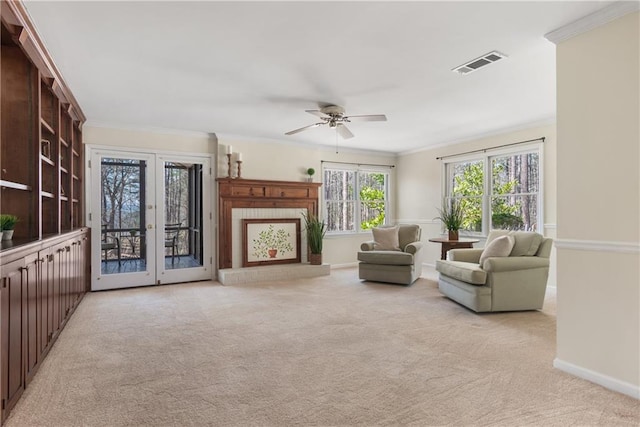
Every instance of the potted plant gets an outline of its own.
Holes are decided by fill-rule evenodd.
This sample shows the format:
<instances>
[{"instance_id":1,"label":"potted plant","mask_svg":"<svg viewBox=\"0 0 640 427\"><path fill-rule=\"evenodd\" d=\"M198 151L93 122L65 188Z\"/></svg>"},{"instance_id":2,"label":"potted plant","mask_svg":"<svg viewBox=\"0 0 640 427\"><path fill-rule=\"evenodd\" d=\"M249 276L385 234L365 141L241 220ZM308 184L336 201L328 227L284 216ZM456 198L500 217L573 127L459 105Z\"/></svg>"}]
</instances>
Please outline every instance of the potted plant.
<instances>
[{"instance_id":1,"label":"potted plant","mask_svg":"<svg viewBox=\"0 0 640 427\"><path fill-rule=\"evenodd\" d=\"M445 200L442 205L442 207L438 209L439 216L435 218L441 220L448 231L449 240L458 240L459 236L459 231L462 227L464 219L464 213L461 204L458 200L451 200L448 202Z\"/></svg>"},{"instance_id":2,"label":"potted plant","mask_svg":"<svg viewBox=\"0 0 640 427\"><path fill-rule=\"evenodd\" d=\"M2 240L11 240L13 236L15 224L17 223L19 219L17 216L8 214L0 214L0 229L2 232Z\"/></svg>"},{"instance_id":3,"label":"potted plant","mask_svg":"<svg viewBox=\"0 0 640 427\"><path fill-rule=\"evenodd\" d=\"M313 180L313 176L315 173L315 169L313 168L308 168L306 172L308 176L307 180L308 182L312 182Z\"/></svg>"},{"instance_id":4,"label":"potted plant","mask_svg":"<svg viewBox=\"0 0 640 427\"><path fill-rule=\"evenodd\" d=\"M323 239L326 233L326 225L324 221L322 221L316 216L312 214L307 214L303 213L305 223L305 227L310 254L309 255L309 260L311 265L322 265L322 257Z\"/></svg>"}]
</instances>

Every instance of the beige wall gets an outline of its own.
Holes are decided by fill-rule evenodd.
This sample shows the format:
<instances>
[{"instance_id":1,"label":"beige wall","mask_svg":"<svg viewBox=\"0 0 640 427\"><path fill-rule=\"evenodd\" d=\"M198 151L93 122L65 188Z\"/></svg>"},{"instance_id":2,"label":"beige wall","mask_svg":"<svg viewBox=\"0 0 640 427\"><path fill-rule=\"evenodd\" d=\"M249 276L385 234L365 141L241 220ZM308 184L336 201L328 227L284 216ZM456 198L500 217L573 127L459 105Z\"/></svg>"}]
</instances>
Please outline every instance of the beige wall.
<instances>
[{"instance_id":1,"label":"beige wall","mask_svg":"<svg viewBox=\"0 0 640 427\"><path fill-rule=\"evenodd\" d=\"M213 134L208 135L203 133L170 132L148 131L138 130L120 129L92 126L85 126L83 129L83 140L85 144L111 146L120 148L124 148L181 152L190 153L207 153L214 154L216 149L216 136Z\"/></svg>"},{"instance_id":2,"label":"beige wall","mask_svg":"<svg viewBox=\"0 0 640 427\"><path fill-rule=\"evenodd\" d=\"M631 395L640 396L640 249L640 176L639 87L640 73L639 16L636 12L557 44L557 102L558 152L557 167L561 174L558 184L558 287L557 352L556 366Z\"/></svg>"},{"instance_id":3,"label":"beige wall","mask_svg":"<svg viewBox=\"0 0 640 427\"><path fill-rule=\"evenodd\" d=\"M555 239L556 215L556 130L554 125L545 125L496 135L453 145L410 153L399 156L397 172L398 192L397 197L398 201L397 208L399 219L403 222L417 222L422 226L426 252L425 264L434 266L436 260L440 258L440 248L438 244L428 242L429 237L439 236L442 232L441 222L432 218L439 216L435 208L441 207L443 163L435 158L476 150L488 148L542 137L546 138L543 148L544 221L545 227L544 234ZM552 253L552 265L549 281L549 286L555 286L555 257ZM475 246L482 247L482 241Z\"/></svg>"},{"instance_id":4,"label":"beige wall","mask_svg":"<svg viewBox=\"0 0 640 427\"><path fill-rule=\"evenodd\" d=\"M306 171L310 166L316 170L314 181L321 182L322 161L363 163L395 165L396 156L371 152L355 151L340 147L338 153L330 147L324 148L300 144L268 142L223 138L218 138L214 135L182 133L166 133L147 131L118 129L92 126L84 126L84 143L91 145L111 146L119 148L168 151L191 153L209 153L214 155L214 165L217 161L217 177L227 176L226 145L232 145L234 153L241 152L243 157L242 170L242 178L274 180L299 181L306 180ZM371 233L359 233L354 235L344 235L328 236L324 241L323 262L338 265L357 263L357 252L362 242L371 239ZM395 169L391 169L391 178L392 194L396 190ZM390 219L395 218L395 199L391 198ZM233 167L233 176L238 173L234 162Z\"/></svg>"},{"instance_id":5,"label":"beige wall","mask_svg":"<svg viewBox=\"0 0 640 427\"><path fill-rule=\"evenodd\" d=\"M347 148L339 147L339 152L335 153L335 148L329 147L325 148L300 144L264 142L219 137L219 145L218 176L227 176L227 167L225 151L227 145L231 145L234 153L241 152L243 157L242 170L242 178L277 180L302 181L306 179L306 171L310 166L316 170L314 181L321 182L322 161L338 162L365 163L387 165L395 165L397 156L373 152L351 151ZM359 234L329 236L325 238L323 252L323 262L335 265L351 264L357 262L357 252L362 242L372 239L371 233L357 233ZM390 176L391 193L395 195L396 183L396 168L392 168ZM392 197L389 216L393 222L395 215L395 201ZM236 170L234 166L233 171L235 176Z\"/></svg>"}]
</instances>

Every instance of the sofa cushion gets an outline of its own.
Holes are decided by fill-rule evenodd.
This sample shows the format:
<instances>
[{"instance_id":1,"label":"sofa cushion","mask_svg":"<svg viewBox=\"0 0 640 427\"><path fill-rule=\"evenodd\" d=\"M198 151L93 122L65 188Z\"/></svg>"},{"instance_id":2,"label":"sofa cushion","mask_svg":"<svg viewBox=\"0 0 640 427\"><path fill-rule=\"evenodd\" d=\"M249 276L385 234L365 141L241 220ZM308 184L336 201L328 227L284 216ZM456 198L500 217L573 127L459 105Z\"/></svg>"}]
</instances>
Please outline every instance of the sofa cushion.
<instances>
[{"instance_id":1,"label":"sofa cushion","mask_svg":"<svg viewBox=\"0 0 640 427\"><path fill-rule=\"evenodd\" d=\"M481 268L479 264L466 262L442 260L436 260L436 270L442 274L464 282L476 285L485 285L487 278L487 273Z\"/></svg>"},{"instance_id":2,"label":"sofa cushion","mask_svg":"<svg viewBox=\"0 0 640 427\"><path fill-rule=\"evenodd\" d=\"M516 231L508 234L513 236L515 240L514 246L511 252L510 256L534 256L537 252L543 240L543 236L541 234L534 232Z\"/></svg>"},{"instance_id":3,"label":"sofa cushion","mask_svg":"<svg viewBox=\"0 0 640 427\"><path fill-rule=\"evenodd\" d=\"M412 254L398 251L362 251L358 253L358 260L363 262L376 264L391 265L413 265L414 262L414 258Z\"/></svg>"},{"instance_id":4,"label":"sofa cushion","mask_svg":"<svg viewBox=\"0 0 640 427\"><path fill-rule=\"evenodd\" d=\"M400 251L399 241L399 237L398 226L392 227L377 227L372 229L373 236L374 240L374 249L382 251Z\"/></svg>"},{"instance_id":5,"label":"sofa cushion","mask_svg":"<svg viewBox=\"0 0 640 427\"><path fill-rule=\"evenodd\" d=\"M508 257L514 247L515 239L512 235L504 235L492 240L484 249L480 257L479 261L479 265L484 268L484 262L487 258L492 257Z\"/></svg>"}]
</instances>

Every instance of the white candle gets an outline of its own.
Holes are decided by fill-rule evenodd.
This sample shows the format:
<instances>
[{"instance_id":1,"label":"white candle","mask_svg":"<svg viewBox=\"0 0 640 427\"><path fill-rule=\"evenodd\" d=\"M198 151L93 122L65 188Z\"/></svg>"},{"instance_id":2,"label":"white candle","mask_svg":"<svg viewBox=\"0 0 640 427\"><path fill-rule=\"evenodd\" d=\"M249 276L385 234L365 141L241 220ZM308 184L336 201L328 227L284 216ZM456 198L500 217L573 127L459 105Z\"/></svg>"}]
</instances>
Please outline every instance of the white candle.
<instances>
[{"instance_id":1,"label":"white candle","mask_svg":"<svg viewBox=\"0 0 640 427\"><path fill-rule=\"evenodd\" d=\"M242 153L237 153L237 161L240 161L241 163L242 159Z\"/></svg>"},{"instance_id":2,"label":"white candle","mask_svg":"<svg viewBox=\"0 0 640 427\"><path fill-rule=\"evenodd\" d=\"M232 147L231 145L227 145L226 148L226 154L232 154Z\"/></svg>"}]
</instances>

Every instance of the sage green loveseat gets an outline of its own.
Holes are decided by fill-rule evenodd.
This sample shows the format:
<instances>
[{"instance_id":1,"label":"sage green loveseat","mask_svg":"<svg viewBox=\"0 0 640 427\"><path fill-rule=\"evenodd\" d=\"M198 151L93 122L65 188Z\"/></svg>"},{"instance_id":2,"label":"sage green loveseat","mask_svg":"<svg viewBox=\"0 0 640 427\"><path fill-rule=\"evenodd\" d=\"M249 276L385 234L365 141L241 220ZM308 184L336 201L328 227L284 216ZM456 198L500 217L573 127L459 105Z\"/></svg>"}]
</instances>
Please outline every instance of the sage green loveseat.
<instances>
[{"instance_id":1,"label":"sage green loveseat","mask_svg":"<svg viewBox=\"0 0 640 427\"><path fill-rule=\"evenodd\" d=\"M515 243L509 256L487 258L481 267L479 262L483 249L455 249L448 251L448 260L437 260L436 269L439 273L439 289L442 294L476 312L512 311L541 309L544 301L549 270L549 259L553 240L533 232L495 230L490 232L486 242L487 246L495 239L506 234L513 235Z\"/></svg>"}]
</instances>

